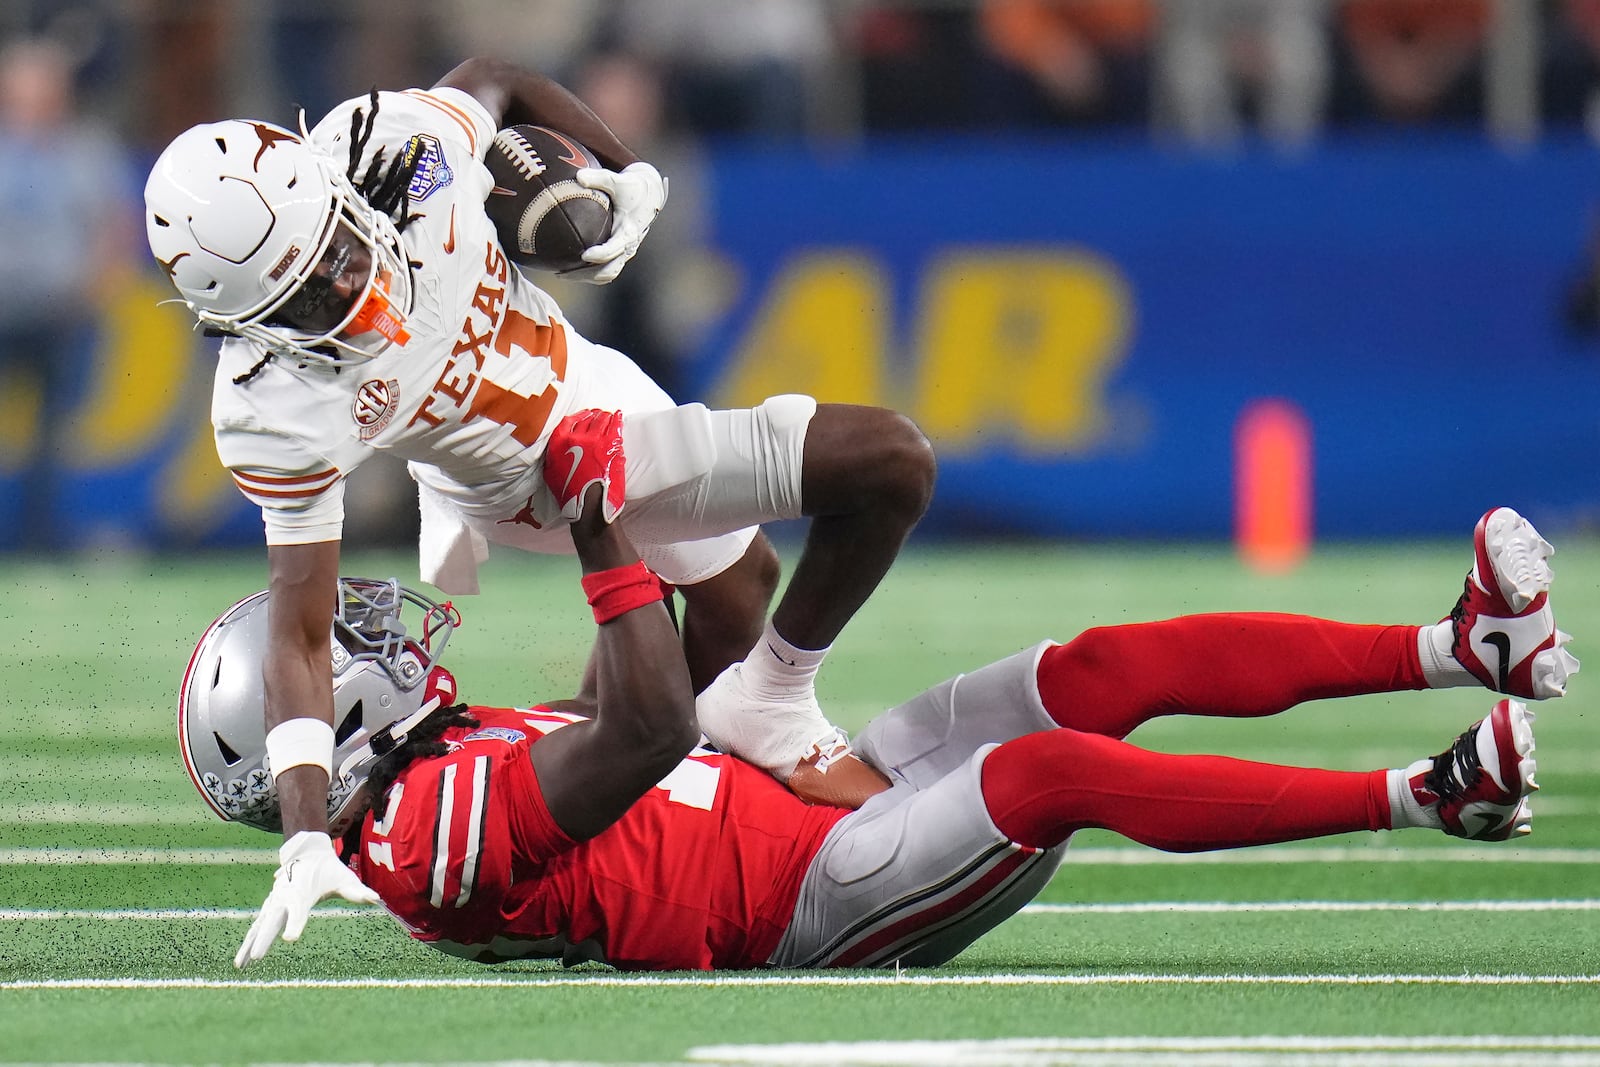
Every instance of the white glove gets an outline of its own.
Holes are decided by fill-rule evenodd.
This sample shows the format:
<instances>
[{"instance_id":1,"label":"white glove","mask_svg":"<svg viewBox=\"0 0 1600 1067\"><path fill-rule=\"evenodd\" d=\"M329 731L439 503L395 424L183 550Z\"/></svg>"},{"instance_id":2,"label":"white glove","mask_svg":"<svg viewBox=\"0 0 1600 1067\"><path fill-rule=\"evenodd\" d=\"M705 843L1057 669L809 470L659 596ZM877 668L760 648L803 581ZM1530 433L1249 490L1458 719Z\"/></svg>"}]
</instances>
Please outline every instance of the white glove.
<instances>
[{"instance_id":1,"label":"white glove","mask_svg":"<svg viewBox=\"0 0 1600 1067\"><path fill-rule=\"evenodd\" d=\"M234 959L235 967L242 968L264 957L280 934L285 942L297 941L305 928L311 909L321 901L335 895L353 903L373 904L381 902L378 894L363 884L337 856L328 833L301 830L279 849L280 865L274 876L274 886L249 930Z\"/></svg>"},{"instance_id":2,"label":"white glove","mask_svg":"<svg viewBox=\"0 0 1600 1067\"><path fill-rule=\"evenodd\" d=\"M565 272L562 276L597 284L605 284L615 279L637 251L655 218L666 202L668 192L667 181L650 162L638 161L617 172L596 168L582 168L573 176L580 185L608 193L613 205L612 231L607 241L584 250L582 257L589 266Z\"/></svg>"}]
</instances>

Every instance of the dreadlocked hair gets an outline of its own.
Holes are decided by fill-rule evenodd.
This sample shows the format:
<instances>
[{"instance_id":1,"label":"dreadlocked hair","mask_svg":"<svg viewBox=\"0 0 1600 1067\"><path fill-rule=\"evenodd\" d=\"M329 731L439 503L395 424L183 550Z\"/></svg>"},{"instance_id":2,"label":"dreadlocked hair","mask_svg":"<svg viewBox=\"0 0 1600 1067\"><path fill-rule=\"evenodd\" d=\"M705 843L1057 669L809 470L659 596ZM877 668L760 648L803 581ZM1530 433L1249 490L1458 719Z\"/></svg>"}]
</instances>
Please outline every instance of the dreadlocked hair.
<instances>
[{"instance_id":1,"label":"dreadlocked hair","mask_svg":"<svg viewBox=\"0 0 1600 1067\"><path fill-rule=\"evenodd\" d=\"M380 105L378 91L375 87L369 92L369 109L356 108L352 111L347 177L362 196L374 209L389 216L400 233L421 215L410 212L410 186L423 157L421 152L403 152L385 166L385 152L379 148L363 175L358 179L357 174L361 159L370 143Z\"/></svg>"},{"instance_id":2,"label":"dreadlocked hair","mask_svg":"<svg viewBox=\"0 0 1600 1067\"><path fill-rule=\"evenodd\" d=\"M420 759L446 755L449 750L447 744L439 739L446 730L456 727L477 727L480 721L467 712L467 704L438 708L409 732L404 742L379 760L374 766L367 779L371 797L381 798L400 774L413 762Z\"/></svg>"},{"instance_id":3,"label":"dreadlocked hair","mask_svg":"<svg viewBox=\"0 0 1600 1067\"><path fill-rule=\"evenodd\" d=\"M233 385L242 385L247 383L259 374L275 357L276 353L268 350L250 369L236 376L232 380Z\"/></svg>"},{"instance_id":4,"label":"dreadlocked hair","mask_svg":"<svg viewBox=\"0 0 1600 1067\"><path fill-rule=\"evenodd\" d=\"M248 370L233 378L232 383L236 385L246 384L259 374L270 363L277 357L278 353L274 351L268 351ZM336 348L329 346L318 346L313 350L327 354L335 362L333 369L336 374L341 373L343 368L338 362L343 358ZM307 364L303 362L298 365L303 369Z\"/></svg>"},{"instance_id":5,"label":"dreadlocked hair","mask_svg":"<svg viewBox=\"0 0 1600 1067\"><path fill-rule=\"evenodd\" d=\"M445 755L449 750L448 745L438 739L446 730L455 727L473 728L479 725L479 720L467 713L465 703L437 709L409 732L405 741L378 761L368 776L365 788L373 804L379 803L401 773L413 762L419 759ZM364 819L357 818L341 838L341 857L349 856L359 849Z\"/></svg>"}]
</instances>

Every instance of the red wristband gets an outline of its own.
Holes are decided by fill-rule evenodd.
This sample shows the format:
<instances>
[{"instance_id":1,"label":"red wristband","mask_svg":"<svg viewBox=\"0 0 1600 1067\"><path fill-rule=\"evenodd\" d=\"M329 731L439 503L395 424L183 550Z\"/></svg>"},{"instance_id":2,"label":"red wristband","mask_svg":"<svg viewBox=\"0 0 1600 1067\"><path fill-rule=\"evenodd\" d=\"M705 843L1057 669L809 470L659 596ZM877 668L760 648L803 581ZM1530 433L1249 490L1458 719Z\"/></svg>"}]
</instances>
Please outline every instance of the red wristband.
<instances>
[{"instance_id":1,"label":"red wristband","mask_svg":"<svg viewBox=\"0 0 1600 1067\"><path fill-rule=\"evenodd\" d=\"M635 563L585 575L580 579L597 624L604 624L629 611L663 599L662 587L658 578L641 560Z\"/></svg>"}]
</instances>

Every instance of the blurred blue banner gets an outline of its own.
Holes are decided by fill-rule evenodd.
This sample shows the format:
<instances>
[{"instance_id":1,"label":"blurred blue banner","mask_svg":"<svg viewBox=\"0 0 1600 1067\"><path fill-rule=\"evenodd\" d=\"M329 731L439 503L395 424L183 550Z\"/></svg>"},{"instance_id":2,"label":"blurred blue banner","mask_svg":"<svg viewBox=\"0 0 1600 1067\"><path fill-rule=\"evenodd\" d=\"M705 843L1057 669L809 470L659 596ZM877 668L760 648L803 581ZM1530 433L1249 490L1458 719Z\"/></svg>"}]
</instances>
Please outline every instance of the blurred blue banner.
<instances>
[{"instance_id":1,"label":"blurred blue banner","mask_svg":"<svg viewBox=\"0 0 1600 1067\"><path fill-rule=\"evenodd\" d=\"M787 388L892 405L917 417L943 457L932 524L949 529L1141 536L1225 536L1232 532L1235 422L1252 399L1280 396L1304 410L1312 432L1315 531L1328 536L1455 533L1493 503L1510 502L1554 527L1600 519L1600 482L1587 473L1600 444L1600 340L1569 337L1561 305L1589 256L1600 170L1592 145L1570 142L1512 155L1477 140L1340 144L1293 156L1267 151L1211 159L1138 144L916 144L825 158L798 153L723 153L714 166L715 243L744 277L742 296L701 353L701 385L732 402Z\"/></svg>"},{"instance_id":2,"label":"blurred blue banner","mask_svg":"<svg viewBox=\"0 0 1600 1067\"><path fill-rule=\"evenodd\" d=\"M1424 141L1338 142L1292 156L1264 149L1208 158L1129 141L877 143L831 155L725 147L713 153L703 199L731 300L692 359L688 392L718 404L747 404L786 390L895 407L915 417L939 448L941 473L930 530L1150 537L1226 537L1234 530L1237 424L1254 400L1280 398L1309 426L1314 529L1319 537L1456 534L1490 504L1510 502L1550 529L1600 524L1600 485L1588 465L1600 452L1600 340L1568 334L1562 304L1593 254L1600 162L1590 144L1547 142L1521 153L1433 135ZM73 417L76 445L63 476L61 544L259 544L260 520L216 465L205 414L212 360L155 276L121 294L98 333L96 368ZM0 547L16 544L26 397L0 396Z\"/></svg>"}]
</instances>

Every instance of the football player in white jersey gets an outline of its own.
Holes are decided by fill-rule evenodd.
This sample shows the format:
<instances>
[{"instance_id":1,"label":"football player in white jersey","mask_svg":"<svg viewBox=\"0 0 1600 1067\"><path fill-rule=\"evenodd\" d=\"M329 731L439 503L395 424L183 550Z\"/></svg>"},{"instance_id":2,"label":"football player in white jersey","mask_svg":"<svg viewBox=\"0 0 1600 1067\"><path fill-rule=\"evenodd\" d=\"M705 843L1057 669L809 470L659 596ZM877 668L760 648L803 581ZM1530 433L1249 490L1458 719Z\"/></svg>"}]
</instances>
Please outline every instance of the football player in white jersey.
<instances>
[{"instance_id":1,"label":"football player in white jersey","mask_svg":"<svg viewBox=\"0 0 1600 1067\"><path fill-rule=\"evenodd\" d=\"M666 199L666 181L574 96L549 79L491 59L467 60L430 89L372 93L337 106L310 131L239 119L207 124L183 132L159 157L145 186L147 235L154 255L202 326L222 336L212 409L218 454L244 494L263 510L273 608L264 671L269 756L283 806L282 865L261 917L296 937L311 907L324 897L373 898L334 857L325 807L335 745L328 621L337 594L345 475L379 449L405 459L420 491L422 577L449 594L477 592L477 569L492 542L543 552L572 552L565 520L541 474L552 433L583 409L620 411L629 460L621 521L649 567L684 592L683 638L704 731L727 750L833 802L857 802L883 784L818 709L812 682L825 651L884 574L929 501L936 467L927 441L909 420L890 411L784 395L743 411L677 405L623 354L583 339L553 300L511 265L482 206L494 183L482 161L498 128L528 122L557 129L581 141L606 165L578 176L613 199L612 236L585 253L584 279L604 284L624 269ZM765 616L778 580L778 559L757 524L811 515L806 547L770 620ZM568 435L549 457L576 470L585 462L583 438Z\"/></svg>"}]
</instances>

